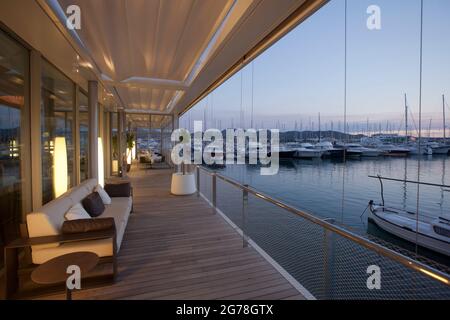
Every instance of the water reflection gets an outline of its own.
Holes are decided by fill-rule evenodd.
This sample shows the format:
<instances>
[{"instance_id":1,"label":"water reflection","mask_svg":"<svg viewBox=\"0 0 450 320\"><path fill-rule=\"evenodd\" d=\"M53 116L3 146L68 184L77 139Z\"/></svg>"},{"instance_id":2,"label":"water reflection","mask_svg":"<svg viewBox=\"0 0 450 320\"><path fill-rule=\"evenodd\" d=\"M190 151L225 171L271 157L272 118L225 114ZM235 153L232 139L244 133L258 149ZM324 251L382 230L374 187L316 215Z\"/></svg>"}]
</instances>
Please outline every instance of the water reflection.
<instances>
[{"instance_id":1,"label":"water reflection","mask_svg":"<svg viewBox=\"0 0 450 320\"><path fill-rule=\"evenodd\" d=\"M417 180L418 166L418 158L414 157L404 158L390 158L389 157L338 162L329 160L286 160L280 161L280 169L278 174L274 176L260 176L259 166L230 165L218 171L286 202L298 208L323 218L331 218L353 231L363 235L372 234L381 237L387 241L392 241L399 245L404 245L404 242L378 231L373 232L374 227L367 224L367 212L361 218L361 214L371 199L377 202L381 202L379 180L369 178L368 175L378 175L405 180ZM450 193L443 188L427 186L420 186L420 197L419 220L428 220L439 217L450 218ZM387 206L417 212L417 185L400 182L385 182L384 187L384 193ZM445 176L450 164L450 158L445 156L422 157L421 162L420 181L449 185L450 177ZM436 259L450 265L450 259L438 257Z\"/></svg>"}]
</instances>

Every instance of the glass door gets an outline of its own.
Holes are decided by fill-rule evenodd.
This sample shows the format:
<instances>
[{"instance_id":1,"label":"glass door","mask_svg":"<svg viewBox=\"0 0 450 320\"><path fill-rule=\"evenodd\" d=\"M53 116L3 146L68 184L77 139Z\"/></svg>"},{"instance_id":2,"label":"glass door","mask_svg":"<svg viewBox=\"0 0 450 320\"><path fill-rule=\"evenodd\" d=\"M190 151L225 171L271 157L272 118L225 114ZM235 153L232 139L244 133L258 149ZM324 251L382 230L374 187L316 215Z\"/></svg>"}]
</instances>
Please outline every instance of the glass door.
<instances>
[{"instance_id":1,"label":"glass door","mask_svg":"<svg viewBox=\"0 0 450 320\"><path fill-rule=\"evenodd\" d=\"M2 253L4 244L19 236L19 225L21 221L22 209L22 186L23 182L21 161L24 150L21 134L24 108L25 90L25 72L28 62L28 51L10 38L0 30L0 209L0 249ZM3 267L3 254L0 254L0 268Z\"/></svg>"}]
</instances>

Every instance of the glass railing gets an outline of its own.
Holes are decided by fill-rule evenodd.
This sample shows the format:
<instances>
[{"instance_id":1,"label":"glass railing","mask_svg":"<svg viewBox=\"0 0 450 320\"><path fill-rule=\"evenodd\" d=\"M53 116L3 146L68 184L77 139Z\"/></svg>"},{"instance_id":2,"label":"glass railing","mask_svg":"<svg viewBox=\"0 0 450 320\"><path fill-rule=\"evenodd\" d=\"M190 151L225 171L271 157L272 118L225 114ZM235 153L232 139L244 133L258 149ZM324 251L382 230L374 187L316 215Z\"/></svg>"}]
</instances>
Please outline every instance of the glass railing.
<instances>
[{"instance_id":1,"label":"glass railing","mask_svg":"<svg viewBox=\"0 0 450 320\"><path fill-rule=\"evenodd\" d=\"M316 299L450 299L450 277L448 273L425 264L347 230L326 219L322 219L284 203L227 177L223 176L201 166L197 166L197 184L199 195L206 199L213 207L214 211L224 216L237 230L243 237L243 246L250 245L268 257ZM372 282L372 267L379 268L379 281Z\"/></svg>"}]
</instances>

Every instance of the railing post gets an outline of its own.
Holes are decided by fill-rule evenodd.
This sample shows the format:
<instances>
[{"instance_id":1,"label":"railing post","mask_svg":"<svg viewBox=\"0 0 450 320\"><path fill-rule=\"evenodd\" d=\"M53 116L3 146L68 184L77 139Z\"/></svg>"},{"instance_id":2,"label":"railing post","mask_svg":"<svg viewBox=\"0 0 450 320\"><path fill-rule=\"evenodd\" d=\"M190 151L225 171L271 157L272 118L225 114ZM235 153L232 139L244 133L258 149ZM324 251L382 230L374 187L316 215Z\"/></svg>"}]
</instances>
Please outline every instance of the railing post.
<instances>
[{"instance_id":1,"label":"railing post","mask_svg":"<svg viewBox=\"0 0 450 320\"><path fill-rule=\"evenodd\" d=\"M325 257L324 262L324 276L325 286L324 291L326 299L332 299L333 280L334 252L334 232L324 228L324 253Z\"/></svg>"},{"instance_id":2,"label":"railing post","mask_svg":"<svg viewBox=\"0 0 450 320\"><path fill-rule=\"evenodd\" d=\"M216 177L216 173L213 173L212 176L212 197L213 213L216 213L217 201L217 188L216 184L217 180Z\"/></svg>"},{"instance_id":3,"label":"railing post","mask_svg":"<svg viewBox=\"0 0 450 320\"><path fill-rule=\"evenodd\" d=\"M247 226L247 216L248 196L248 192L246 188L249 186L246 184L244 184L242 203L242 223L243 243L243 247L247 247L248 245Z\"/></svg>"},{"instance_id":4,"label":"railing post","mask_svg":"<svg viewBox=\"0 0 450 320\"><path fill-rule=\"evenodd\" d=\"M200 195L200 169L198 165L196 168L196 183L197 193L197 197L201 196Z\"/></svg>"}]
</instances>

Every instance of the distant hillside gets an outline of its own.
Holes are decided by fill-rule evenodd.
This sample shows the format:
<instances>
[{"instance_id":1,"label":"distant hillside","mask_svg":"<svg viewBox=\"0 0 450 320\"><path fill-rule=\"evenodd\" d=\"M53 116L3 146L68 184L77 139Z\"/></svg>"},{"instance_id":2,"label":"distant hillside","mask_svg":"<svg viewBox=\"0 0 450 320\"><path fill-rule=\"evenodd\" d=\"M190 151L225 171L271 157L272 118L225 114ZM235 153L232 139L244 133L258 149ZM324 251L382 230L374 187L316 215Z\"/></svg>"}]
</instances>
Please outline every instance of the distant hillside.
<instances>
[{"instance_id":1,"label":"distant hillside","mask_svg":"<svg viewBox=\"0 0 450 320\"><path fill-rule=\"evenodd\" d=\"M291 142L305 140L318 140L319 136L319 131L289 131L285 132L280 132L280 142ZM343 132L331 131L321 131L320 134L321 139L334 140L355 141L359 141L365 135L359 134L355 135L342 133Z\"/></svg>"}]
</instances>

